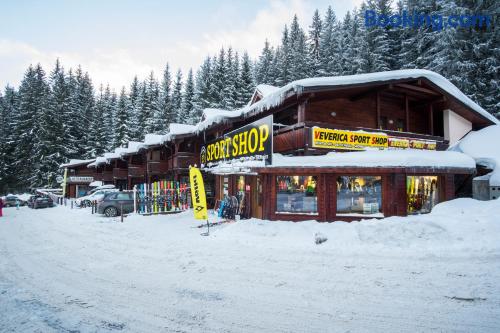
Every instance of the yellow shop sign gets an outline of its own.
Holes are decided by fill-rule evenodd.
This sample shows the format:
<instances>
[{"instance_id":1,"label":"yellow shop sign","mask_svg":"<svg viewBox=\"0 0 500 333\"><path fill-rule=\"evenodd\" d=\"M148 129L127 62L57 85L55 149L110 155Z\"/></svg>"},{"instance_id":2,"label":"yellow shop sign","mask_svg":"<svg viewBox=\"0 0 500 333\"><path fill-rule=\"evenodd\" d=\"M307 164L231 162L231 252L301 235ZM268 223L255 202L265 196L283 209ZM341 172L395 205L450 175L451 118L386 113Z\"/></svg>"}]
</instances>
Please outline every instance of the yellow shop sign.
<instances>
[{"instance_id":1,"label":"yellow shop sign","mask_svg":"<svg viewBox=\"0 0 500 333\"><path fill-rule=\"evenodd\" d=\"M383 149L388 148L388 136L383 133L373 133L358 131L349 131L314 127L312 133L312 146L316 148L336 149L357 150L363 150L368 147Z\"/></svg>"}]
</instances>

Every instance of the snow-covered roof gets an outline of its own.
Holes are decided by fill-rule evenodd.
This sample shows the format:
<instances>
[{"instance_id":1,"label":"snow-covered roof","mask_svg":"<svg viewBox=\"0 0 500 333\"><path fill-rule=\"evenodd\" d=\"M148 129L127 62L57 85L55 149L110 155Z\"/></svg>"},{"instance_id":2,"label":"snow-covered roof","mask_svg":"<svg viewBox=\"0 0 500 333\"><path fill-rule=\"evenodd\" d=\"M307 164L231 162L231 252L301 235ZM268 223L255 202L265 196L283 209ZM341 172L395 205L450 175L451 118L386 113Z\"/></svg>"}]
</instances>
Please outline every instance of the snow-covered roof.
<instances>
[{"instance_id":1,"label":"snow-covered roof","mask_svg":"<svg viewBox=\"0 0 500 333\"><path fill-rule=\"evenodd\" d=\"M451 151L457 151L462 152L472 157L476 162L478 164L493 170L490 174L490 186L500 186L500 150L497 145L500 141L500 125L492 125L477 131L471 132L453 146L448 149Z\"/></svg>"},{"instance_id":2,"label":"snow-covered roof","mask_svg":"<svg viewBox=\"0 0 500 333\"><path fill-rule=\"evenodd\" d=\"M79 159L72 159L67 163L62 164L61 163L60 168L72 167L81 165L85 165L95 161L95 159L89 159L85 160Z\"/></svg>"},{"instance_id":3,"label":"snow-covered roof","mask_svg":"<svg viewBox=\"0 0 500 333\"><path fill-rule=\"evenodd\" d=\"M336 167L370 167L417 168L421 167L438 169L445 168L475 169L475 161L469 156L460 152L407 149L408 150L377 150L353 152L332 152L325 155L309 156L287 156L277 153L273 153L272 165L265 165L263 161L254 161L256 160L244 161L237 160L230 162L223 162L212 168L207 168L207 170L216 174L233 173L247 173L252 172L252 168L267 167L265 168L288 167L317 167L321 168Z\"/></svg>"},{"instance_id":4,"label":"snow-covered roof","mask_svg":"<svg viewBox=\"0 0 500 333\"><path fill-rule=\"evenodd\" d=\"M485 118L496 124L500 124L496 118L469 98L448 80L439 74L432 71L421 69L407 69L403 70L388 71L372 73L330 77L310 78L294 81L280 88L268 92L268 94L254 104L248 105L240 109L232 111L233 117L247 117L280 105L288 96L298 93L299 94L308 88L315 87L327 87L346 86L358 84L391 81L396 80L425 78ZM201 131L212 125L212 123L208 124L203 121L198 124L198 130ZM222 121L226 120L225 117L221 117Z\"/></svg>"},{"instance_id":5,"label":"snow-covered roof","mask_svg":"<svg viewBox=\"0 0 500 333\"><path fill-rule=\"evenodd\" d=\"M197 128L195 125L184 124L176 123L171 123L169 126L169 134L172 135L179 135L195 133L195 132Z\"/></svg>"},{"instance_id":6,"label":"snow-covered roof","mask_svg":"<svg viewBox=\"0 0 500 333\"><path fill-rule=\"evenodd\" d=\"M265 97L272 93L276 91L281 88L275 86L264 84L260 84L256 86L256 91L258 91L262 97Z\"/></svg>"},{"instance_id":7,"label":"snow-covered roof","mask_svg":"<svg viewBox=\"0 0 500 333\"><path fill-rule=\"evenodd\" d=\"M232 110L212 109L208 108L203 110L203 117L201 121L196 125L196 132L200 132L210 127L215 124L225 123L229 121L230 119L237 118L241 116L241 110Z\"/></svg>"},{"instance_id":8,"label":"snow-covered roof","mask_svg":"<svg viewBox=\"0 0 500 333\"><path fill-rule=\"evenodd\" d=\"M164 141L166 136L165 135L155 134L146 134L144 141L144 144L148 146L157 145L162 144Z\"/></svg>"},{"instance_id":9,"label":"snow-covered roof","mask_svg":"<svg viewBox=\"0 0 500 333\"><path fill-rule=\"evenodd\" d=\"M458 168L475 169L475 161L467 155L459 152L422 150L408 149L406 150L378 150L354 152L332 152L325 155L313 156L284 156L280 154L273 154L273 161L271 167L283 167L287 166L300 167L411 167L448 168Z\"/></svg>"}]
</instances>

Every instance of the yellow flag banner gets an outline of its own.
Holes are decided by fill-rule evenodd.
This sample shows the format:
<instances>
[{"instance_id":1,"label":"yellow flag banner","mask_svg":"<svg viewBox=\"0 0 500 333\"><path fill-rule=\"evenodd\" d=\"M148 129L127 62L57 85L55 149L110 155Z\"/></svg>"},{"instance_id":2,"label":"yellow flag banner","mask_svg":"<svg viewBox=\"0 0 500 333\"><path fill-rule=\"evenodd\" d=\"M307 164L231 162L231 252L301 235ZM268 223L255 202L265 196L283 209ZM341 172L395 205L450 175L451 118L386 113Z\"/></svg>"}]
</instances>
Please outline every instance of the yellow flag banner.
<instances>
[{"instance_id":1,"label":"yellow flag banner","mask_svg":"<svg viewBox=\"0 0 500 333\"><path fill-rule=\"evenodd\" d=\"M207 209L206 198L203 179L202 175L199 169L195 167L191 167L189 172L190 176L190 183L192 199L194 215L195 219L206 220L208 219Z\"/></svg>"},{"instance_id":2,"label":"yellow flag banner","mask_svg":"<svg viewBox=\"0 0 500 333\"><path fill-rule=\"evenodd\" d=\"M65 198L66 194L67 180L68 168L65 168L64 172L64 176L62 184L62 197Z\"/></svg>"}]
</instances>

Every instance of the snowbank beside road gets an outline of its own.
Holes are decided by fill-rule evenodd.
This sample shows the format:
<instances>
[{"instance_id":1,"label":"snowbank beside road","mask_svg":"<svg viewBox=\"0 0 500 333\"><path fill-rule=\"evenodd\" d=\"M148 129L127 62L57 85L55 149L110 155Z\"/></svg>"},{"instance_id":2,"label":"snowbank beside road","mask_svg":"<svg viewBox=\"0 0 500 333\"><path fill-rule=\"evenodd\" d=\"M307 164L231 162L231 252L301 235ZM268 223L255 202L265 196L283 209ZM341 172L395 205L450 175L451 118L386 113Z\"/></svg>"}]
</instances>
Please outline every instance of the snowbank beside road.
<instances>
[{"instance_id":1,"label":"snowbank beside road","mask_svg":"<svg viewBox=\"0 0 500 333\"><path fill-rule=\"evenodd\" d=\"M319 223L314 221L295 223L283 223L253 219L232 224L213 233L213 237L226 241L231 240L249 245L259 246L264 244L269 247L314 248L333 251L337 253L374 252L396 255L421 255L445 253L459 255L469 255L474 252L500 254L500 199L486 202L462 198L438 204L430 214L401 217L391 217L378 220L363 220L356 222ZM315 245L315 236L318 232L329 240L320 245Z\"/></svg>"}]
</instances>

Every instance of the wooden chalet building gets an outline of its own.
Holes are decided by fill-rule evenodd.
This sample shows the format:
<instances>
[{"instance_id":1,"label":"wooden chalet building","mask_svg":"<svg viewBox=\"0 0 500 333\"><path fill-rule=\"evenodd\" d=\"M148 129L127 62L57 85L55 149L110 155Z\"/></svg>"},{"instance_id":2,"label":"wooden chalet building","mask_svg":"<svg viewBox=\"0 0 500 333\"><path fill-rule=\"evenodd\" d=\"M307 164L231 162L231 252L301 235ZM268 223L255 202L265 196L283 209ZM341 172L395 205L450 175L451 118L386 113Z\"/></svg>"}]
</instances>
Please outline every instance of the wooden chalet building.
<instances>
[{"instance_id":1,"label":"wooden chalet building","mask_svg":"<svg viewBox=\"0 0 500 333\"><path fill-rule=\"evenodd\" d=\"M206 109L201 122L194 126L173 124L169 135L146 138L145 143L133 143L127 148L121 148L90 163L67 166L74 175L93 174L95 179L129 188L138 183L164 179L186 180L189 165L201 165L209 195L220 201L227 195L243 198L249 216L273 220L288 220L349 221L363 217L401 216L429 212L436 203L456 197L467 189L475 172L475 160L464 154L445 150L470 131L499 123L496 119L467 97L441 75L425 70L402 70L349 76L298 80L281 88L258 86L248 106L236 111ZM70 188L69 195L77 193Z\"/></svg>"}]
</instances>

